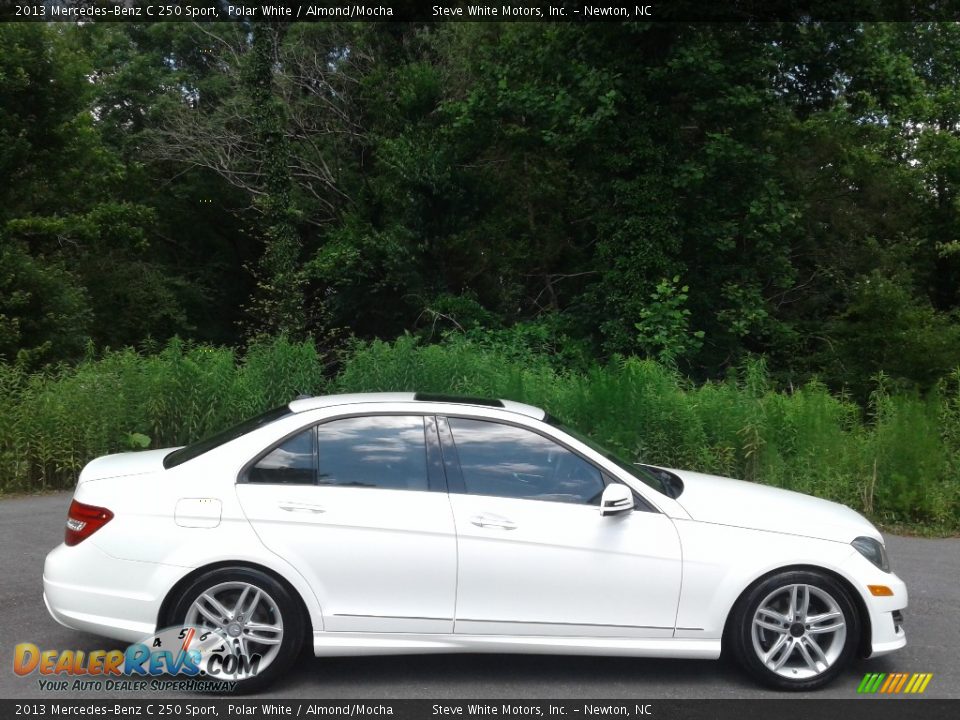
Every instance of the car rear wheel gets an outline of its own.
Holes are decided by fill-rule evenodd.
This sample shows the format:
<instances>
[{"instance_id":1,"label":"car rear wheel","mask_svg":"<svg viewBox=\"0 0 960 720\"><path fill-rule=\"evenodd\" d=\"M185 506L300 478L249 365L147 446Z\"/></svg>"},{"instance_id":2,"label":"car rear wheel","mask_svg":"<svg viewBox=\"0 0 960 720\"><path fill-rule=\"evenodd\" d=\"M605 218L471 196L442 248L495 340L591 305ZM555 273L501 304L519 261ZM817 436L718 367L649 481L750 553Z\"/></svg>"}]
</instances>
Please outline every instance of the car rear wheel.
<instances>
[{"instance_id":1,"label":"car rear wheel","mask_svg":"<svg viewBox=\"0 0 960 720\"><path fill-rule=\"evenodd\" d=\"M271 683L288 669L302 648L305 624L299 606L285 586L267 574L253 568L227 567L204 573L191 582L175 600L169 619L171 624L181 624L215 632L224 638L222 658L213 665L215 672L206 671L206 678L238 682L237 690L244 692L256 690Z\"/></svg>"},{"instance_id":2,"label":"car rear wheel","mask_svg":"<svg viewBox=\"0 0 960 720\"><path fill-rule=\"evenodd\" d=\"M828 575L809 571L788 571L769 577L752 588L742 597L735 610L732 631L735 654L740 663L750 674L767 685L786 690L809 690L819 688L833 680L843 669L854 655L860 637L860 620L854 604L845 588Z\"/></svg>"}]
</instances>

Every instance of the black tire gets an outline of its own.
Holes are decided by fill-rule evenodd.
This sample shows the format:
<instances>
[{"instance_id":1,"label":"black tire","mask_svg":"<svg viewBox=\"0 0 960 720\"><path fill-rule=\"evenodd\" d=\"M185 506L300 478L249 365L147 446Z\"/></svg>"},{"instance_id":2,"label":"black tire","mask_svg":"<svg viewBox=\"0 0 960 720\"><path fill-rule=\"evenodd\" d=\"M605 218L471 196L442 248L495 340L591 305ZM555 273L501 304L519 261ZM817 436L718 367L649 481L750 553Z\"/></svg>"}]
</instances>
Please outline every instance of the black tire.
<instances>
[{"instance_id":1,"label":"black tire","mask_svg":"<svg viewBox=\"0 0 960 720\"><path fill-rule=\"evenodd\" d=\"M737 662L752 676L763 684L780 690L803 691L824 687L839 675L855 655L860 642L861 622L856 605L843 585L828 575L813 571L786 571L767 577L746 591L738 601L732 612L727 638ZM763 627L754 627L755 616L763 603L766 609L783 608L784 621L779 630L767 629L766 624L777 626L773 615L762 614ZM799 605L802 605L803 587L807 587L808 613L802 616L790 610L792 586L798 586ZM843 629L828 631L839 619L827 619L808 624L796 621L828 614L842 613ZM785 663L776 671L765 663L760 653L770 653L768 661L775 665L785 655ZM817 655L810 642L815 642L823 656ZM782 643L779 651L772 652L777 643Z\"/></svg>"},{"instance_id":2,"label":"black tire","mask_svg":"<svg viewBox=\"0 0 960 720\"><path fill-rule=\"evenodd\" d=\"M247 567L238 566L219 568L199 575L173 599L166 620L167 625L185 624L194 602L204 593L212 589L233 583L243 583L264 592L275 608L270 615L279 614L279 623L282 627L282 638L277 651L266 667L260 669L256 675L236 681L235 692L240 693L255 692L269 685L286 672L298 656L303 645L306 626L300 604L283 584L262 571ZM266 646L253 646L263 651Z\"/></svg>"}]
</instances>

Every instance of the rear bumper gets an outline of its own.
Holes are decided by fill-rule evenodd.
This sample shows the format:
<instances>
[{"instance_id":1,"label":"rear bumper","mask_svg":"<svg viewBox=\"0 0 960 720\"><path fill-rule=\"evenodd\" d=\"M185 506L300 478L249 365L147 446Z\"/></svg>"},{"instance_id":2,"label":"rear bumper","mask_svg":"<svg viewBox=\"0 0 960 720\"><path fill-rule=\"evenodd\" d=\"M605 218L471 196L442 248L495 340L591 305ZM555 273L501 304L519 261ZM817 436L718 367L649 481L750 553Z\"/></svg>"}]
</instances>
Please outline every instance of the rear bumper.
<instances>
[{"instance_id":1,"label":"rear bumper","mask_svg":"<svg viewBox=\"0 0 960 720\"><path fill-rule=\"evenodd\" d=\"M88 540L70 548L62 544L49 553L44 564L43 581L43 596L48 612L59 623L70 628L129 642L137 641L154 633L161 603L169 590L189 569L161 564L121 560L107 554Z\"/></svg>"}]
</instances>

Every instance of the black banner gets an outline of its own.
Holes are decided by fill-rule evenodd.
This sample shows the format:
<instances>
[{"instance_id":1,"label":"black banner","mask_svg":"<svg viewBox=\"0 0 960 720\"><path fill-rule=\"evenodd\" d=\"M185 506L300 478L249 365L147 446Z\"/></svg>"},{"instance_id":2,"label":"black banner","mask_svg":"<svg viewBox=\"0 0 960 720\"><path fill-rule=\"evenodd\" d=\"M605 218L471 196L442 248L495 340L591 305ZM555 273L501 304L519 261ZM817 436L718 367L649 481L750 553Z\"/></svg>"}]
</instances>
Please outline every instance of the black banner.
<instances>
[{"instance_id":1,"label":"black banner","mask_svg":"<svg viewBox=\"0 0 960 720\"><path fill-rule=\"evenodd\" d=\"M334 718L394 718L398 720L425 720L434 718L491 717L518 720L522 718L578 719L583 718L680 718L692 720L741 720L747 715L758 718L775 717L779 720L801 720L842 717L846 720L902 720L906 718L955 718L960 711L960 700L895 699L808 700L792 699L758 700L509 700L286 700L266 699L206 700L200 696L187 700L60 700L42 699L17 701L0 699L0 718L87 718L94 717L251 718L294 717L312 720Z\"/></svg>"},{"instance_id":2,"label":"black banner","mask_svg":"<svg viewBox=\"0 0 960 720\"><path fill-rule=\"evenodd\" d=\"M434 0L430 2L407 0L374 0L370 2L351 2L347 0L282 0L259 2L252 0L0 0L0 21L25 22L120 22L329 22L333 21L392 22L678 22L853 21L960 21L960 0L762 0L647 0L583 2L579 0L470 2L463 0Z\"/></svg>"}]
</instances>

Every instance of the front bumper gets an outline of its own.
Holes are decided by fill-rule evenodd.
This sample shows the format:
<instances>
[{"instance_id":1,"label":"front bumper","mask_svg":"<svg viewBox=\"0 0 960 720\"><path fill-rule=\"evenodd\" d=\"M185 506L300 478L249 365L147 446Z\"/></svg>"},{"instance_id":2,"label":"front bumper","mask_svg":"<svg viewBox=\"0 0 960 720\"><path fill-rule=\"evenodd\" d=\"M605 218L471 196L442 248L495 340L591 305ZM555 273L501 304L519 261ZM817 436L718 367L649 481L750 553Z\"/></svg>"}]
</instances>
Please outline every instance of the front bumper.
<instances>
[{"instance_id":1,"label":"front bumper","mask_svg":"<svg viewBox=\"0 0 960 720\"><path fill-rule=\"evenodd\" d=\"M881 612L877 613L871 612L871 645L869 657L878 657L892 652L905 646L907 642L903 624L903 616L900 610L890 612Z\"/></svg>"},{"instance_id":2,"label":"front bumper","mask_svg":"<svg viewBox=\"0 0 960 720\"><path fill-rule=\"evenodd\" d=\"M907 641L903 625L903 610L908 606L908 598L906 586L894 573L884 574L882 580L870 584L884 584L894 592L892 596L878 598L865 592L864 597L869 616L871 632L868 657L879 657L906 646Z\"/></svg>"},{"instance_id":3,"label":"front bumper","mask_svg":"<svg viewBox=\"0 0 960 720\"><path fill-rule=\"evenodd\" d=\"M88 539L78 545L70 547L62 544L48 554L44 565L43 580L43 598L49 613L59 623L70 628L130 642L137 641L154 634L161 603L170 589L190 568L117 559L105 553Z\"/></svg>"}]
</instances>

